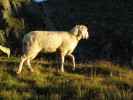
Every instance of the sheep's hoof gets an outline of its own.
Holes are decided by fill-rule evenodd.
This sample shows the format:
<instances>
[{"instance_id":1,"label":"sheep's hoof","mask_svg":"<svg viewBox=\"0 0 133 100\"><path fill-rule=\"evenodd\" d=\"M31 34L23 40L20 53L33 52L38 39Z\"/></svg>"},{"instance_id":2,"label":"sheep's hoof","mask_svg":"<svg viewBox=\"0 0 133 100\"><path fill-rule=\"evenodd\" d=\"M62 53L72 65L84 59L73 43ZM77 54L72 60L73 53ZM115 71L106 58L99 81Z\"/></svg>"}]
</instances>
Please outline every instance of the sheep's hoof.
<instances>
[{"instance_id":1,"label":"sheep's hoof","mask_svg":"<svg viewBox=\"0 0 133 100\"><path fill-rule=\"evenodd\" d=\"M29 71L33 73L35 71L33 69L29 69L31 70Z\"/></svg>"},{"instance_id":2,"label":"sheep's hoof","mask_svg":"<svg viewBox=\"0 0 133 100\"><path fill-rule=\"evenodd\" d=\"M64 71L64 69L61 69L62 74Z\"/></svg>"},{"instance_id":3,"label":"sheep's hoof","mask_svg":"<svg viewBox=\"0 0 133 100\"><path fill-rule=\"evenodd\" d=\"M22 73L20 71L16 71L16 74L20 75L18 74Z\"/></svg>"}]
</instances>

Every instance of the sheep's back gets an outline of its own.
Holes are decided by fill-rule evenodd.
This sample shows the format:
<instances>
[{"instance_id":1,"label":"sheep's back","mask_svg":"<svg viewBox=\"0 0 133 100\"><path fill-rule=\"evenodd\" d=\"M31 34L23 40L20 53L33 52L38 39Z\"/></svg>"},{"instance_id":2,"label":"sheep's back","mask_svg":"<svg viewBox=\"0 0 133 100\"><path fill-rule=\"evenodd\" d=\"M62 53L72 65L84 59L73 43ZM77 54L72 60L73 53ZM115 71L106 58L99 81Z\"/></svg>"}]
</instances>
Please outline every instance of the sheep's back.
<instances>
[{"instance_id":1,"label":"sheep's back","mask_svg":"<svg viewBox=\"0 0 133 100\"><path fill-rule=\"evenodd\" d=\"M58 49L62 42L62 38L61 37L58 33L59 32L54 32L50 31L52 32L48 31L35 31L31 32L26 36L24 42L25 40L28 45L29 45L28 48L32 48L33 50L33 47L39 48L43 49L44 52L56 52L57 48Z\"/></svg>"}]
</instances>

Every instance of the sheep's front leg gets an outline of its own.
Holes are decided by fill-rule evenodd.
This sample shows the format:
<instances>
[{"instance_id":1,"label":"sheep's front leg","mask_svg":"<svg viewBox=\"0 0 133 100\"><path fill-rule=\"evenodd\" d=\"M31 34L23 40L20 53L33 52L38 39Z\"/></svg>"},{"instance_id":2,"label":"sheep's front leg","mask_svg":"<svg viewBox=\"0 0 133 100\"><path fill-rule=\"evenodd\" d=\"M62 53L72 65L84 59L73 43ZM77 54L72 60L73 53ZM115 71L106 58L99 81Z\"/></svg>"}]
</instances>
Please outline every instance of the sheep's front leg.
<instances>
[{"instance_id":1,"label":"sheep's front leg","mask_svg":"<svg viewBox=\"0 0 133 100\"><path fill-rule=\"evenodd\" d=\"M64 63L65 55L61 54L61 72L64 72Z\"/></svg>"},{"instance_id":2,"label":"sheep's front leg","mask_svg":"<svg viewBox=\"0 0 133 100\"><path fill-rule=\"evenodd\" d=\"M19 74L20 74L23 66L23 64L26 60L27 59L22 57L20 62L19 67L16 73Z\"/></svg>"},{"instance_id":3,"label":"sheep's front leg","mask_svg":"<svg viewBox=\"0 0 133 100\"><path fill-rule=\"evenodd\" d=\"M71 54L67 55L72 59L73 68L73 72L75 69L75 57Z\"/></svg>"}]
</instances>

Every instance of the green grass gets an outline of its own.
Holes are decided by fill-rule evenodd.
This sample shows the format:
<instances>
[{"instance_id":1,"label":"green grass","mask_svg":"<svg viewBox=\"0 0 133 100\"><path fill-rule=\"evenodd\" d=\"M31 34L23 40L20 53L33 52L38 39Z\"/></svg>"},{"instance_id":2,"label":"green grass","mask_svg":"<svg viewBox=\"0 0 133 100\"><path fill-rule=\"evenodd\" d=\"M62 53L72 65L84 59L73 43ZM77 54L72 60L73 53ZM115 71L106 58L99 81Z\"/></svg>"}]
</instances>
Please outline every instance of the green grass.
<instances>
[{"instance_id":1,"label":"green grass","mask_svg":"<svg viewBox=\"0 0 133 100\"><path fill-rule=\"evenodd\" d=\"M35 71L34 73L30 73L26 65L25 64L21 74L20 75L16 75L15 71L18 66L19 62L19 59L15 57L8 58L4 57L0 57L0 100L53 100L132 100L133 98L133 72L132 70L122 66L113 64L111 62L107 61L98 61L91 63L81 64L83 63L76 64L76 69L73 73L71 70L72 69L70 65L69 64L65 64L65 71L66 72L62 73L56 71L56 66L52 60L51 62L45 61L38 61L37 59L33 61L32 65ZM112 73L112 75L109 74Z\"/></svg>"}]
</instances>

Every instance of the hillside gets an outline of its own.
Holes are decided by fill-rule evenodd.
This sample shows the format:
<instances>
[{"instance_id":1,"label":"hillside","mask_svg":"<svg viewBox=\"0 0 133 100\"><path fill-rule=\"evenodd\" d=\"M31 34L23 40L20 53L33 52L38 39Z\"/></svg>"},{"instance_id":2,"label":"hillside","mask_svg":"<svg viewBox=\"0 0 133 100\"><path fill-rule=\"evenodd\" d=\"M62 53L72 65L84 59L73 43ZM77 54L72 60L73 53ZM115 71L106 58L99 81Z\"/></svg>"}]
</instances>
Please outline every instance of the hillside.
<instances>
[{"instance_id":1,"label":"hillside","mask_svg":"<svg viewBox=\"0 0 133 100\"><path fill-rule=\"evenodd\" d=\"M10 57L12 58L8 59L5 57L0 57L0 99L3 100L45 100L89 100L132 100L133 98L133 71L129 70L128 68L120 67L119 65L113 64L109 61L99 61L84 63L80 63L80 62L76 64L76 69L73 73L71 70L71 65L68 63L65 64L65 73L61 73L56 71L56 66L54 61L45 61L37 59L33 61L32 65L34 66L35 71L34 73L30 73L26 67L25 65L24 68L21 74L16 76L15 71L18 65L18 61L19 59L15 57Z\"/></svg>"}]
</instances>

